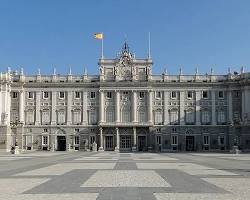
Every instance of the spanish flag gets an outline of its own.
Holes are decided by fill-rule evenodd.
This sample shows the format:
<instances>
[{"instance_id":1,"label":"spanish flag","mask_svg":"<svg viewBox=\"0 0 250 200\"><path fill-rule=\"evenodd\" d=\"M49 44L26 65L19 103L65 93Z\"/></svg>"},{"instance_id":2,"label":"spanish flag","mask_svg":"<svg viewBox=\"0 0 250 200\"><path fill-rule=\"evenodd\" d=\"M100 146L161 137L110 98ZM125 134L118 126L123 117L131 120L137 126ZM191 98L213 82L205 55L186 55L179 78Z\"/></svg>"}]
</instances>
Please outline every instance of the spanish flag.
<instances>
[{"instance_id":1,"label":"spanish flag","mask_svg":"<svg viewBox=\"0 0 250 200\"><path fill-rule=\"evenodd\" d=\"M94 35L95 39L102 40L103 38L103 33L95 33Z\"/></svg>"}]
</instances>

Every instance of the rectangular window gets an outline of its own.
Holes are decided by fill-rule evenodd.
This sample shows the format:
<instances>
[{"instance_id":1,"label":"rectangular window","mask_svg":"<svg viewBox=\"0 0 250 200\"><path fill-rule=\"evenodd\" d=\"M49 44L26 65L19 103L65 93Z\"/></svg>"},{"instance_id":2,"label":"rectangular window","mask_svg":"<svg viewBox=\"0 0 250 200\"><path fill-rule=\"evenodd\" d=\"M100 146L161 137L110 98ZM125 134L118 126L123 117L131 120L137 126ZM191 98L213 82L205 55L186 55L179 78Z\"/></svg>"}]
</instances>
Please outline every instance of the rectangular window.
<instances>
[{"instance_id":1,"label":"rectangular window","mask_svg":"<svg viewBox=\"0 0 250 200\"><path fill-rule=\"evenodd\" d=\"M32 136L31 135L27 135L25 139L26 145L27 146L32 146Z\"/></svg>"},{"instance_id":2,"label":"rectangular window","mask_svg":"<svg viewBox=\"0 0 250 200\"><path fill-rule=\"evenodd\" d=\"M156 98L159 99L161 98L161 92L156 92L155 95Z\"/></svg>"},{"instance_id":3,"label":"rectangular window","mask_svg":"<svg viewBox=\"0 0 250 200\"><path fill-rule=\"evenodd\" d=\"M112 93L111 92L107 92L106 95L107 98L110 99L112 98Z\"/></svg>"},{"instance_id":4,"label":"rectangular window","mask_svg":"<svg viewBox=\"0 0 250 200\"><path fill-rule=\"evenodd\" d=\"M210 115L209 111L202 111L202 123L203 123L205 124L210 123Z\"/></svg>"},{"instance_id":5,"label":"rectangular window","mask_svg":"<svg viewBox=\"0 0 250 200\"><path fill-rule=\"evenodd\" d=\"M218 138L218 141L219 145L223 145L221 146L225 145L225 139L224 135L220 135Z\"/></svg>"},{"instance_id":6,"label":"rectangular window","mask_svg":"<svg viewBox=\"0 0 250 200\"><path fill-rule=\"evenodd\" d=\"M225 98L224 97L224 92L223 91L219 91L218 93L218 97L221 99Z\"/></svg>"},{"instance_id":7,"label":"rectangular window","mask_svg":"<svg viewBox=\"0 0 250 200\"><path fill-rule=\"evenodd\" d=\"M161 138L161 136L159 135L157 135L156 140L157 144L160 145L162 143Z\"/></svg>"},{"instance_id":8,"label":"rectangular window","mask_svg":"<svg viewBox=\"0 0 250 200\"><path fill-rule=\"evenodd\" d=\"M128 111L122 111L122 122L130 122L130 112Z\"/></svg>"},{"instance_id":9,"label":"rectangular window","mask_svg":"<svg viewBox=\"0 0 250 200\"><path fill-rule=\"evenodd\" d=\"M187 97L188 99L192 99L193 97L193 92L192 91L188 91L187 93Z\"/></svg>"},{"instance_id":10,"label":"rectangular window","mask_svg":"<svg viewBox=\"0 0 250 200\"><path fill-rule=\"evenodd\" d=\"M90 92L90 97L91 99L95 99L96 97L96 92Z\"/></svg>"},{"instance_id":11,"label":"rectangular window","mask_svg":"<svg viewBox=\"0 0 250 200\"><path fill-rule=\"evenodd\" d=\"M12 94L12 98L17 98L18 97L18 93L17 92L13 92Z\"/></svg>"},{"instance_id":12,"label":"rectangular window","mask_svg":"<svg viewBox=\"0 0 250 200\"><path fill-rule=\"evenodd\" d=\"M194 123L194 112L192 111L186 111L186 123Z\"/></svg>"},{"instance_id":13,"label":"rectangular window","mask_svg":"<svg viewBox=\"0 0 250 200\"><path fill-rule=\"evenodd\" d=\"M170 114L170 123L173 124L178 124L178 111L171 111Z\"/></svg>"},{"instance_id":14,"label":"rectangular window","mask_svg":"<svg viewBox=\"0 0 250 200\"><path fill-rule=\"evenodd\" d=\"M162 124L163 122L162 112L160 111L155 111L155 121L154 119L155 123L156 124Z\"/></svg>"},{"instance_id":15,"label":"rectangular window","mask_svg":"<svg viewBox=\"0 0 250 200\"><path fill-rule=\"evenodd\" d=\"M34 123L34 112L31 110L30 110L26 112L26 122L27 124L31 124Z\"/></svg>"},{"instance_id":16,"label":"rectangular window","mask_svg":"<svg viewBox=\"0 0 250 200\"><path fill-rule=\"evenodd\" d=\"M139 92L139 96L141 100L142 99L145 97L145 93L143 92Z\"/></svg>"},{"instance_id":17,"label":"rectangular window","mask_svg":"<svg viewBox=\"0 0 250 200\"><path fill-rule=\"evenodd\" d=\"M202 98L206 98L204 99L208 98L208 91L202 91Z\"/></svg>"},{"instance_id":18,"label":"rectangular window","mask_svg":"<svg viewBox=\"0 0 250 200\"><path fill-rule=\"evenodd\" d=\"M75 98L78 99L80 98L80 92L79 91L75 91Z\"/></svg>"},{"instance_id":19,"label":"rectangular window","mask_svg":"<svg viewBox=\"0 0 250 200\"><path fill-rule=\"evenodd\" d=\"M225 116L225 112L223 111L218 111L218 123L225 123L226 121Z\"/></svg>"},{"instance_id":20,"label":"rectangular window","mask_svg":"<svg viewBox=\"0 0 250 200\"><path fill-rule=\"evenodd\" d=\"M173 145L177 145L178 143L178 136L176 135L172 135L171 138L171 144Z\"/></svg>"},{"instance_id":21,"label":"rectangular window","mask_svg":"<svg viewBox=\"0 0 250 200\"><path fill-rule=\"evenodd\" d=\"M42 136L42 145L48 145L48 136Z\"/></svg>"},{"instance_id":22,"label":"rectangular window","mask_svg":"<svg viewBox=\"0 0 250 200\"><path fill-rule=\"evenodd\" d=\"M59 92L59 98L64 99L65 97L65 92Z\"/></svg>"},{"instance_id":23,"label":"rectangular window","mask_svg":"<svg viewBox=\"0 0 250 200\"><path fill-rule=\"evenodd\" d=\"M65 111L58 111L57 115L58 114L57 118L58 116L57 120L58 124L62 124L65 123Z\"/></svg>"},{"instance_id":24,"label":"rectangular window","mask_svg":"<svg viewBox=\"0 0 250 200\"><path fill-rule=\"evenodd\" d=\"M208 135L204 135L203 138L203 144L205 145L209 145L209 136Z\"/></svg>"},{"instance_id":25,"label":"rectangular window","mask_svg":"<svg viewBox=\"0 0 250 200\"><path fill-rule=\"evenodd\" d=\"M48 111L43 111L42 114L42 123L45 124L50 123L50 112Z\"/></svg>"},{"instance_id":26,"label":"rectangular window","mask_svg":"<svg viewBox=\"0 0 250 200\"><path fill-rule=\"evenodd\" d=\"M48 132L48 131L47 127L45 130L44 128L44 132Z\"/></svg>"},{"instance_id":27,"label":"rectangular window","mask_svg":"<svg viewBox=\"0 0 250 200\"><path fill-rule=\"evenodd\" d=\"M106 122L114 122L114 112L110 110L106 111Z\"/></svg>"},{"instance_id":28,"label":"rectangular window","mask_svg":"<svg viewBox=\"0 0 250 200\"><path fill-rule=\"evenodd\" d=\"M90 136L90 144L93 144L95 141L95 136Z\"/></svg>"},{"instance_id":29,"label":"rectangular window","mask_svg":"<svg viewBox=\"0 0 250 200\"><path fill-rule=\"evenodd\" d=\"M89 111L89 115L88 120L89 118L89 124L96 124L97 123L96 118L96 112L94 111Z\"/></svg>"},{"instance_id":30,"label":"rectangular window","mask_svg":"<svg viewBox=\"0 0 250 200\"><path fill-rule=\"evenodd\" d=\"M172 91L171 94L171 98L174 99L177 97L177 92L176 91Z\"/></svg>"},{"instance_id":31,"label":"rectangular window","mask_svg":"<svg viewBox=\"0 0 250 200\"><path fill-rule=\"evenodd\" d=\"M45 91L43 93L43 98L45 99L49 98L49 92Z\"/></svg>"},{"instance_id":32,"label":"rectangular window","mask_svg":"<svg viewBox=\"0 0 250 200\"><path fill-rule=\"evenodd\" d=\"M80 143L80 137L79 136L75 136L74 141L75 145L79 145Z\"/></svg>"},{"instance_id":33,"label":"rectangular window","mask_svg":"<svg viewBox=\"0 0 250 200\"><path fill-rule=\"evenodd\" d=\"M28 97L29 99L33 99L34 95L33 94L35 93L31 92L28 92Z\"/></svg>"},{"instance_id":34,"label":"rectangular window","mask_svg":"<svg viewBox=\"0 0 250 200\"><path fill-rule=\"evenodd\" d=\"M139 112L139 122L145 122L146 121L145 116L145 112Z\"/></svg>"},{"instance_id":35,"label":"rectangular window","mask_svg":"<svg viewBox=\"0 0 250 200\"><path fill-rule=\"evenodd\" d=\"M79 124L81 121L81 114L80 116L81 112L77 110L78 111L73 111L73 123L75 124Z\"/></svg>"}]
</instances>

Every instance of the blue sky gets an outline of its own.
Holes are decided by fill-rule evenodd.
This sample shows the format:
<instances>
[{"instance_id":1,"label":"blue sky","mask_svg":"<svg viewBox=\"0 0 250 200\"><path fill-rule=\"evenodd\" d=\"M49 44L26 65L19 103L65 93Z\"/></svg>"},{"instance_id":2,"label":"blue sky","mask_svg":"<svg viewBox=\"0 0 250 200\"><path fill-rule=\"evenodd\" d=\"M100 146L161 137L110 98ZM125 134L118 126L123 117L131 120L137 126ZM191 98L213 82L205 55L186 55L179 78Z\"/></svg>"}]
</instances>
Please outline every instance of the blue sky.
<instances>
[{"instance_id":1,"label":"blue sky","mask_svg":"<svg viewBox=\"0 0 250 200\"><path fill-rule=\"evenodd\" d=\"M24 73L35 74L39 67L42 74L52 74L54 65L60 74L67 73L70 64L73 73L82 73L84 65L90 74L99 73L97 64L100 53L100 41L94 40L93 33L104 32L104 57L113 58L120 49L126 37L131 49L139 59L147 56L147 42L148 32L151 32L151 43L152 57L154 62L153 73L160 74L166 66L170 74L177 74L181 65L185 74L192 74L198 64L201 75L208 72L213 65L216 74L222 74L227 73L227 68L231 67L233 71L238 71L243 64L249 72L250 60L250 0L245 0L0 0L0 70L4 72L9 65L14 69L24 68Z\"/></svg>"}]
</instances>

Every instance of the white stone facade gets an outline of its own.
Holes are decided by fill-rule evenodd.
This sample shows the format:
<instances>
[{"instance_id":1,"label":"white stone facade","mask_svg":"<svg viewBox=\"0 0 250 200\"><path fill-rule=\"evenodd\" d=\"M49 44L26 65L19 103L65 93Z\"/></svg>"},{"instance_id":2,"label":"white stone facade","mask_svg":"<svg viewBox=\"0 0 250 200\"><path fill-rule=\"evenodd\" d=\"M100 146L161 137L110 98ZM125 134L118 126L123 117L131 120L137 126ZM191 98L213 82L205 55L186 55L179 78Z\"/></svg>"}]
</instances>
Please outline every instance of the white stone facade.
<instances>
[{"instance_id":1,"label":"white stone facade","mask_svg":"<svg viewBox=\"0 0 250 200\"><path fill-rule=\"evenodd\" d=\"M166 71L161 75L152 75L152 58L138 59L130 52L126 43L115 59L99 59L100 75L72 75L70 71L68 75L60 75L55 72L51 75L41 75L40 70L36 76L25 75L22 69L20 73L9 71L0 74L0 147L8 151L16 144L22 150L91 150L96 143L99 150L132 151L223 151L232 149L232 146L237 145L243 150L250 150L250 73L233 74L230 72L226 75L215 75L212 69L211 74L200 75L196 69L195 75L184 75L180 69L180 75L168 75Z\"/></svg>"}]
</instances>

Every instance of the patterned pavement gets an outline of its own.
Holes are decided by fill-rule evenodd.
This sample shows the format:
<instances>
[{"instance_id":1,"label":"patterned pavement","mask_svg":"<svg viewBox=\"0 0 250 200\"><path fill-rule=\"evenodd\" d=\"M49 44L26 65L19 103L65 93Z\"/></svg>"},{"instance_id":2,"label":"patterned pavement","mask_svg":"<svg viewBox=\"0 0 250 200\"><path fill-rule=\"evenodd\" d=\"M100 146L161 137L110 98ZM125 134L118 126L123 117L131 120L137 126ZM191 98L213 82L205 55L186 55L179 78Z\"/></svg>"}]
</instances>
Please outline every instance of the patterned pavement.
<instances>
[{"instance_id":1,"label":"patterned pavement","mask_svg":"<svg viewBox=\"0 0 250 200\"><path fill-rule=\"evenodd\" d=\"M235 155L231 154L201 153L164 153L160 154L152 153L127 153L105 152L96 153L86 152L34 152L15 155L0 153L0 199L13 200L53 199L67 200L71 199L78 200L154 200L161 200L170 199L175 200L192 199L203 200L201 199L227 200L236 199L248 200L250 196L250 154L245 154Z\"/></svg>"}]
</instances>

